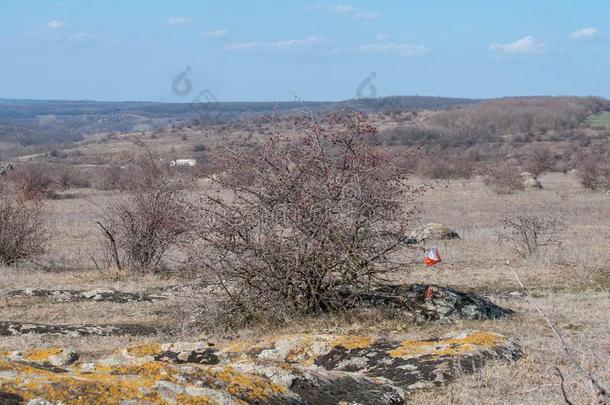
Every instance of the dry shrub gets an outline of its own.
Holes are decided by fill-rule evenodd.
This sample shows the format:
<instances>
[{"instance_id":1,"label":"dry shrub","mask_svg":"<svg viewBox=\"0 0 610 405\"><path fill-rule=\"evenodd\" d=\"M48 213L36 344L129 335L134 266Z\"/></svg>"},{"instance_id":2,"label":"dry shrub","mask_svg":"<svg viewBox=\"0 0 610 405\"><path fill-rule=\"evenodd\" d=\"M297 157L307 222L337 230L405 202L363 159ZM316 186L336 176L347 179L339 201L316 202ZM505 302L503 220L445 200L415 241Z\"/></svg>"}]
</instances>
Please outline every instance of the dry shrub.
<instances>
[{"instance_id":1,"label":"dry shrub","mask_svg":"<svg viewBox=\"0 0 610 405\"><path fill-rule=\"evenodd\" d=\"M606 191L610 190L610 151L605 151L600 148L579 156L578 174L581 184L587 189L599 191Z\"/></svg>"},{"instance_id":2,"label":"dry shrub","mask_svg":"<svg viewBox=\"0 0 610 405\"><path fill-rule=\"evenodd\" d=\"M41 165L32 163L25 163L27 164L18 165L8 176L11 181L25 199L37 200L45 196L49 190L54 180L48 175L48 171L44 169Z\"/></svg>"},{"instance_id":3,"label":"dry shrub","mask_svg":"<svg viewBox=\"0 0 610 405\"><path fill-rule=\"evenodd\" d=\"M169 249L183 242L190 228L189 212L186 193L191 184L191 179L172 172L166 167L160 167L150 155L126 169L122 182L121 194L118 199L110 201L103 209L102 217L97 223L101 231L102 249L101 255L94 259L97 268L104 269L114 267L120 270L124 269L141 271L158 269Z\"/></svg>"},{"instance_id":4,"label":"dry shrub","mask_svg":"<svg viewBox=\"0 0 610 405\"><path fill-rule=\"evenodd\" d=\"M537 177L546 172L554 170L556 167L556 157L548 145L544 145L534 144L528 151L522 165L524 170L531 173Z\"/></svg>"},{"instance_id":5,"label":"dry shrub","mask_svg":"<svg viewBox=\"0 0 610 405\"><path fill-rule=\"evenodd\" d=\"M215 277L228 302L224 319L235 315L239 321L251 321L262 315L281 317L285 313L314 313L342 308L352 293L365 290L399 266L396 254L402 250L406 223L414 209L414 198L419 191L404 185L402 172L394 163L393 156L374 143L377 131L362 114L350 111L332 113L322 125L307 119L296 120L297 138L289 139L276 134L258 151L233 149L221 162L224 171L215 182L222 193L207 192L201 208L202 219L197 228L203 244L199 256L208 273Z\"/></svg>"},{"instance_id":6,"label":"dry shrub","mask_svg":"<svg viewBox=\"0 0 610 405\"><path fill-rule=\"evenodd\" d=\"M47 238L45 211L41 199L32 199L31 196L25 197L20 190L9 184L2 182L0 186L0 262L6 265L13 265L20 261L29 259L44 252Z\"/></svg>"},{"instance_id":7,"label":"dry shrub","mask_svg":"<svg viewBox=\"0 0 610 405\"><path fill-rule=\"evenodd\" d=\"M538 254L541 247L554 245L555 246L560 244L557 235L566 227L560 217L543 217L532 215L516 215L514 216L508 216L501 219L502 228L502 232L499 237L500 241L508 242L514 245L516 250L521 256L525 257Z\"/></svg>"},{"instance_id":8,"label":"dry shrub","mask_svg":"<svg viewBox=\"0 0 610 405\"><path fill-rule=\"evenodd\" d=\"M445 156L441 153L437 154L431 152L426 159L420 161L417 172L421 176L433 179L447 179L468 178L472 176L476 167L476 162L466 159L452 158Z\"/></svg>"},{"instance_id":9,"label":"dry shrub","mask_svg":"<svg viewBox=\"0 0 610 405\"><path fill-rule=\"evenodd\" d=\"M485 184L493 188L494 191L499 194L510 194L516 191L520 191L524 190L524 186L522 178L520 174L521 172L517 166L507 163L500 163L502 164L489 165L486 169L486 173L484 177Z\"/></svg>"},{"instance_id":10,"label":"dry shrub","mask_svg":"<svg viewBox=\"0 0 610 405\"><path fill-rule=\"evenodd\" d=\"M57 170L57 174L55 176L56 180L54 181L64 190L66 190L73 187L78 188L87 188L91 186L90 182L84 173L80 172L75 168L68 165L61 167Z\"/></svg>"}]
</instances>

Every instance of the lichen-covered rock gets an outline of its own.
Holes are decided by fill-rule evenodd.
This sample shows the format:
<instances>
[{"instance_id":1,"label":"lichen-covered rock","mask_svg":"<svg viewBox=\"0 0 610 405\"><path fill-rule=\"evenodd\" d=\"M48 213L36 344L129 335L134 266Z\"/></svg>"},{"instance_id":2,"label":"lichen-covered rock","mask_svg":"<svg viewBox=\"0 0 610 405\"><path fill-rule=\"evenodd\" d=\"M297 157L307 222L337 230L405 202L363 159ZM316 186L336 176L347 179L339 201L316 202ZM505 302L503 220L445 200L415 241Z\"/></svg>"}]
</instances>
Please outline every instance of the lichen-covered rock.
<instances>
[{"instance_id":1,"label":"lichen-covered rock","mask_svg":"<svg viewBox=\"0 0 610 405\"><path fill-rule=\"evenodd\" d=\"M483 320L500 318L514 313L510 309L506 309L496 305L487 299L474 293L462 292L449 287L433 285L415 284L411 285L389 285L380 287L367 294L360 294L357 298L357 304L371 306L389 306L401 310L413 316L418 322L427 321Z\"/></svg>"},{"instance_id":2,"label":"lichen-covered rock","mask_svg":"<svg viewBox=\"0 0 610 405\"><path fill-rule=\"evenodd\" d=\"M12 360L29 362L58 367L64 367L73 364L78 358L78 354L73 349L51 348L50 349L30 350L25 352L17 351L9 352L7 356Z\"/></svg>"},{"instance_id":3,"label":"lichen-covered rock","mask_svg":"<svg viewBox=\"0 0 610 405\"><path fill-rule=\"evenodd\" d=\"M0 336L12 336L30 334L54 334L74 336L87 336L91 335L100 336L123 335L142 335L154 333L155 331L152 327L134 324L98 325L55 325L32 323L26 323L6 321L0 321Z\"/></svg>"},{"instance_id":4,"label":"lichen-covered rock","mask_svg":"<svg viewBox=\"0 0 610 405\"><path fill-rule=\"evenodd\" d=\"M120 303L140 302L144 301L151 302L165 299L168 297L158 295L130 293L107 289L100 288L87 291L65 290L58 290L36 289L27 288L8 292L8 297L36 297L47 298L59 302L94 301Z\"/></svg>"},{"instance_id":5,"label":"lichen-covered rock","mask_svg":"<svg viewBox=\"0 0 610 405\"><path fill-rule=\"evenodd\" d=\"M31 362L18 361L0 353L0 400L6 399L6 403L67 404L226 404L247 403L270 404L335 404L339 403L384 404L403 404L408 390L443 384L461 374L474 371L490 360L515 360L521 356L520 348L504 336L485 332L470 332L432 340L393 340L364 336L313 335L289 335L257 341L240 341L218 347L208 343L147 344L131 347L94 363L56 368L43 367ZM201 352L214 361L201 361Z\"/></svg>"},{"instance_id":6,"label":"lichen-covered rock","mask_svg":"<svg viewBox=\"0 0 610 405\"><path fill-rule=\"evenodd\" d=\"M414 243L418 243L427 240L439 240L458 239L460 238L459 234L455 231L444 225L436 223L428 223L417 227L410 233L408 237L407 242Z\"/></svg>"}]
</instances>

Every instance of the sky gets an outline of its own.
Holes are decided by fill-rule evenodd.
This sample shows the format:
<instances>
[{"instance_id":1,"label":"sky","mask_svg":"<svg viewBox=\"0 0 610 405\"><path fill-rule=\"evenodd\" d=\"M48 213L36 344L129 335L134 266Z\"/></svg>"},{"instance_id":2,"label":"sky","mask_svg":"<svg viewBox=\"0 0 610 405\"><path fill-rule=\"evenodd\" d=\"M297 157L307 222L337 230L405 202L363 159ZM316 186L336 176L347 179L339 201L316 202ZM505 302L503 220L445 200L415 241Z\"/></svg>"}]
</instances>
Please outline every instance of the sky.
<instances>
[{"instance_id":1,"label":"sky","mask_svg":"<svg viewBox=\"0 0 610 405\"><path fill-rule=\"evenodd\" d=\"M610 1L604 0L427 0L328 1L268 0L177 0L173 1L115 0L1 0L0 5L0 98L69 99L81 100L191 102L197 100L239 101L344 100L359 96L419 95L482 98L527 95L610 95Z\"/></svg>"}]
</instances>

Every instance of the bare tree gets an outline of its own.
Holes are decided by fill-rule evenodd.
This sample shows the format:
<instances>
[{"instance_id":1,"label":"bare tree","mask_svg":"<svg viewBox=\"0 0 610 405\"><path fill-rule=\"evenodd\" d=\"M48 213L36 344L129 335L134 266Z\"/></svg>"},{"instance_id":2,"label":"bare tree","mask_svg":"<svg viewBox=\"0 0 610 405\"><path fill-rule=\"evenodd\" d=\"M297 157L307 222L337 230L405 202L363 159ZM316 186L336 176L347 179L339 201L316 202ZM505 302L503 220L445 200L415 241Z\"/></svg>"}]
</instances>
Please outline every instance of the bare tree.
<instances>
[{"instance_id":1,"label":"bare tree","mask_svg":"<svg viewBox=\"0 0 610 405\"><path fill-rule=\"evenodd\" d=\"M295 121L298 138L289 139L275 133L259 151L230 149L221 161L224 170L204 198L201 207L202 218L197 227L203 246L199 255L203 265L217 280L235 312L244 317L285 309L289 311L315 312L332 310L345 304L351 293L367 289L373 283L383 280L386 273L397 268L397 254L402 248L407 221L414 210L414 198L418 191L406 185L402 173L394 163L393 156L376 144L376 128L370 125L363 114L349 111L330 114L322 126L311 118Z\"/></svg>"}]
</instances>

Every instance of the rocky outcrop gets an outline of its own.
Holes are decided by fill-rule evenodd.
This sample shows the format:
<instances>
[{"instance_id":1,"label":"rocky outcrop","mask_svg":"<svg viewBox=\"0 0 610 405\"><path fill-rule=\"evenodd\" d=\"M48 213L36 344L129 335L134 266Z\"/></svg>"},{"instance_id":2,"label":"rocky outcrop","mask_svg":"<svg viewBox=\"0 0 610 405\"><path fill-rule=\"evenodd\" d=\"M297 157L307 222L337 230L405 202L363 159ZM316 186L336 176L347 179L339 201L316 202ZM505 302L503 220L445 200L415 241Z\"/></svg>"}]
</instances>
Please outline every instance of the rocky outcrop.
<instances>
[{"instance_id":1,"label":"rocky outcrop","mask_svg":"<svg viewBox=\"0 0 610 405\"><path fill-rule=\"evenodd\" d=\"M355 304L369 306L387 306L404 311L414 317L417 322L428 321L484 320L499 318L509 315L514 311L496 305L487 299L474 293L463 292L447 287L432 285L412 284L414 285L391 285L379 287L366 294L360 294Z\"/></svg>"},{"instance_id":2,"label":"rocky outcrop","mask_svg":"<svg viewBox=\"0 0 610 405\"><path fill-rule=\"evenodd\" d=\"M8 353L0 353L0 398L11 403L70 404L74 403L133 404L224 404L245 403L272 404L335 404L339 403L402 404L410 390L443 384L464 373L470 373L491 360L512 361L522 356L519 346L502 335L484 332L470 332L432 340L393 340L364 336L315 335L289 335L258 341L239 341L218 347L209 343L146 344L129 348L96 362L61 367L49 367L45 361L48 356L40 353L25 360L16 360Z\"/></svg>"},{"instance_id":3,"label":"rocky outcrop","mask_svg":"<svg viewBox=\"0 0 610 405\"><path fill-rule=\"evenodd\" d=\"M460 238L459 234L455 231L444 225L436 223L428 223L417 227L408 235L407 240L408 243L418 243L427 240L439 240L458 239Z\"/></svg>"},{"instance_id":4,"label":"rocky outcrop","mask_svg":"<svg viewBox=\"0 0 610 405\"><path fill-rule=\"evenodd\" d=\"M133 335L142 335L154 333L155 329L146 325L129 324L103 325L55 325L32 323L26 323L6 321L0 321L0 336L12 336L30 334L53 334L73 336L90 336Z\"/></svg>"},{"instance_id":5,"label":"rocky outcrop","mask_svg":"<svg viewBox=\"0 0 610 405\"><path fill-rule=\"evenodd\" d=\"M60 290L32 289L26 289L15 290L8 292L7 297L38 297L47 298L58 302L91 301L122 303L140 302L144 301L151 302L166 299L166 296L157 295L141 294L122 292L109 289L96 289L88 291Z\"/></svg>"},{"instance_id":6,"label":"rocky outcrop","mask_svg":"<svg viewBox=\"0 0 610 405\"><path fill-rule=\"evenodd\" d=\"M522 172L520 175L522 184L525 189L543 189L542 184L538 179L536 176L531 173L526 171L527 172Z\"/></svg>"}]
</instances>

